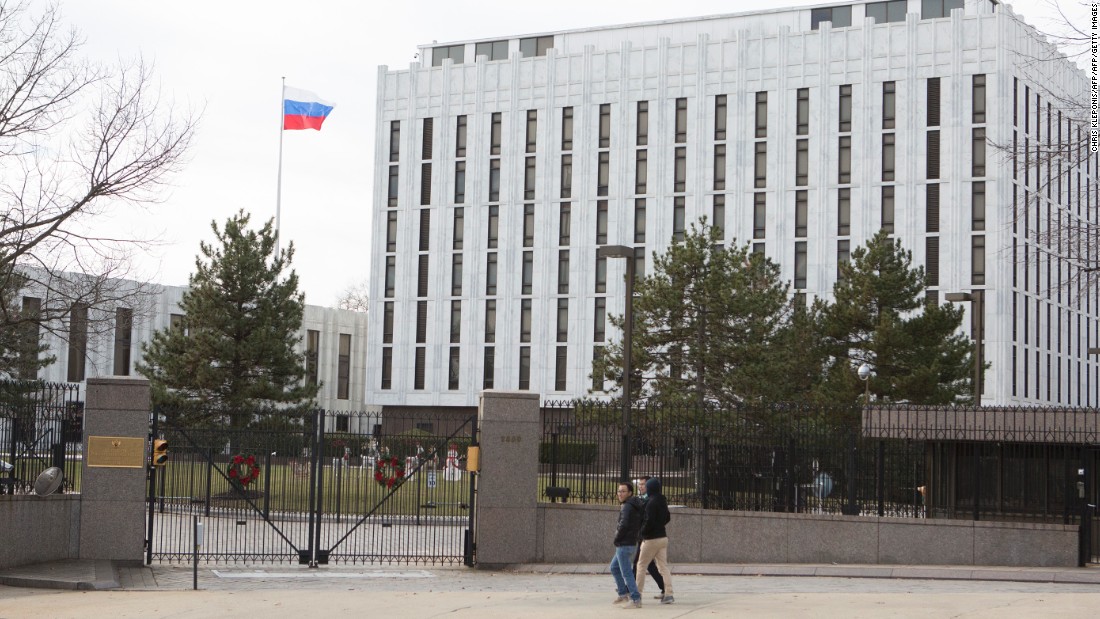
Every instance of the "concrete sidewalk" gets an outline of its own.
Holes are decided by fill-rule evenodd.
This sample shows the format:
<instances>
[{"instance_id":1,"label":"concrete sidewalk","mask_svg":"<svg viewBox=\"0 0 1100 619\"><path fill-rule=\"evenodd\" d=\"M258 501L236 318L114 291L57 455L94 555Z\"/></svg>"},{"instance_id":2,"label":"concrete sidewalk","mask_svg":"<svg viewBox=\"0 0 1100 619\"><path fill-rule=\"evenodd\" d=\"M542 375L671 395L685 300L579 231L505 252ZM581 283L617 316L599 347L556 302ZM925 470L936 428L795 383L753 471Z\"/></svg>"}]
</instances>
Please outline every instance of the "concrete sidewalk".
<instances>
[{"instance_id":1,"label":"concrete sidewalk","mask_svg":"<svg viewBox=\"0 0 1100 619\"><path fill-rule=\"evenodd\" d=\"M1100 567L1064 568L873 565L814 565L676 564L674 575L773 577L811 577L1053 583L1096 585L1100 594ZM35 564L0 571L0 584L15 587L79 590L103 590L116 589L142 591L191 589L193 585L193 567L179 564L143 566L115 565L108 561L74 560ZM200 589L215 583L222 589L244 588L251 589L286 588L288 579L333 578L345 581L383 577L406 578L429 572L449 571L488 575L492 573L458 566L421 568L416 566L325 566L315 570L292 565L272 565L228 566L199 564ZM519 574L596 575L607 574L607 566L602 564L525 564L506 567L499 572Z\"/></svg>"}]
</instances>

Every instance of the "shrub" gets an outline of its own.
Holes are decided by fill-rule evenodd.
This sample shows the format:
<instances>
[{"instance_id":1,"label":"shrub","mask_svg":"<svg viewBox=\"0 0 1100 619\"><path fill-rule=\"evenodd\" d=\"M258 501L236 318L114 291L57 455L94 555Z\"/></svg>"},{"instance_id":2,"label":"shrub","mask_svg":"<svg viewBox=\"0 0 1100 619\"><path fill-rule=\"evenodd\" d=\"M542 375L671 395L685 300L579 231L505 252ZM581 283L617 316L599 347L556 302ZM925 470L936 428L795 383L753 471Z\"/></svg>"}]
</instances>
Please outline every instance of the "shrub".
<instances>
[{"instance_id":1,"label":"shrub","mask_svg":"<svg viewBox=\"0 0 1100 619\"><path fill-rule=\"evenodd\" d=\"M557 464L589 465L595 463L597 456L597 444L593 442L585 442L569 439L559 439L557 444L556 459ZM550 442L541 442L539 448L539 463L544 464L550 464L554 459L554 444Z\"/></svg>"}]
</instances>

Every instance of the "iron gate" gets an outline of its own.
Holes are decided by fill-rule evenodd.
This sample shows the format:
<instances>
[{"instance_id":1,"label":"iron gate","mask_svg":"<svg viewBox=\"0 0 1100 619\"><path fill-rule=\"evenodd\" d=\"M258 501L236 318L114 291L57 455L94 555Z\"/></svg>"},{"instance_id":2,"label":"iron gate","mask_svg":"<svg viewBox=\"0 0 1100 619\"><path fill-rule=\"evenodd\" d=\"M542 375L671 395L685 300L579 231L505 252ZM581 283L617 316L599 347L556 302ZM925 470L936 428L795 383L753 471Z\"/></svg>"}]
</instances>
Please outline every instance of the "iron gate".
<instances>
[{"instance_id":1,"label":"iron gate","mask_svg":"<svg viewBox=\"0 0 1100 619\"><path fill-rule=\"evenodd\" d=\"M168 464L150 469L146 561L191 562L194 551L192 525L195 516L203 523L204 536L198 555L202 561L261 563L294 562L313 566L332 563L474 564L474 474L464 470L466 449L476 441L476 415L438 411L398 413L353 413L313 411L297 415L284 412L230 416L182 410L159 410L152 416L153 437L169 441Z\"/></svg>"}]
</instances>

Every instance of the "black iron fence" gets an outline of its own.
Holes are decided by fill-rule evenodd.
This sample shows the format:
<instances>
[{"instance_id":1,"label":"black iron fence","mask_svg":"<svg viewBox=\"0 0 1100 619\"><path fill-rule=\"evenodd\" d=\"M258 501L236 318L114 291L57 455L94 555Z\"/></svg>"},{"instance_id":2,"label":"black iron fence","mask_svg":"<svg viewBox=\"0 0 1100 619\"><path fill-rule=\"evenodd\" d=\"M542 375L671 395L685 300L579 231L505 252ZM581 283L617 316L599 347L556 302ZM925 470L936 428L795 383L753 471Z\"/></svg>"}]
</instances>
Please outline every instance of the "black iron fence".
<instances>
[{"instance_id":1,"label":"black iron fence","mask_svg":"<svg viewBox=\"0 0 1100 619\"><path fill-rule=\"evenodd\" d=\"M761 406L729 410L634 407L629 432L624 432L619 404L583 401L546 404L542 410L543 438L540 447L540 499L611 503L620 475L620 450L629 443L631 477L659 476L671 502L706 509L857 514L906 517L939 517L1079 524L1088 505L1097 503L1100 451L1093 448L1098 436L1096 411L1075 409L916 407L872 408Z\"/></svg>"},{"instance_id":2,"label":"black iron fence","mask_svg":"<svg viewBox=\"0 0 1100 619\"><path fill-rule=\"evenodd\" d=\"M33 492L35 479L47 468L56 467L63 469L64 480L58 492L80 492L83 427L83 403L80 399L79 385L26 381L0 380L0 494L7 493L23 494Z\"/></svg>"},{"instance_id":3,"label":"black iron fence","mask_svg":"<svg viewBox=\"0 0 1100 619\"><path fill-rule=\"evenodd\" d=\"M471 561L472 478L465 470L466 454L476 428L469 412L456 413L423 409L412 412L273 412L238 415L193 415L193 411L161 410L154 417L155 436L169 442L168 464L154 469L149 498L148 560L190 561L192 556L192 517L202 521L205 535L198 558L212 562L395 563L449 564Z\"/></svg>"}]
</instances>

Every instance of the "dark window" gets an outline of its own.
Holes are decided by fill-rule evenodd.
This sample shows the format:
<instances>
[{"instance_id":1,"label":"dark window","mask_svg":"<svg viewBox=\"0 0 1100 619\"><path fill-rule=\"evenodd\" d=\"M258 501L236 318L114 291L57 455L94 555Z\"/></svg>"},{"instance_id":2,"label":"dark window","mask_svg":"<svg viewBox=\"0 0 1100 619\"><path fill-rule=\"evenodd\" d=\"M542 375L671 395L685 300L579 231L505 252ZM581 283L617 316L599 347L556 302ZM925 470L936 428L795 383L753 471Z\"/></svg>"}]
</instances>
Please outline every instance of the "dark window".
<instances>
[{"instance_id":1,"label":"dark window","mask_svg":"<svg viewBox=\"0 0 1100 619\"><path fill-rule=\"evenodd\" d=\"M940 188L939 184L930 184L926 186L926 232L932 233L939 232L940 216Z\"/></svg>"},{"instance_id":2,"label":"dark window","mask_svg":"<svg viewBox=\"0 0 1100 619\"><path fill-rule=\"evenodd\" d=\"M530 389L531 350L529 346L521 346L519 353L519 372L518 389L522 390L526 390Z\"/></svg>"},{"instance_id":3,"label":"dark window","mask_svg":"<svg viewBox=\"0 0 1100 619\"><path fill-rule=\"evenodd\" d=\"M430 209L420 209L420 221L419 240L418 251L429 251L430 235L430 217L431 213Z\"/></svg>"},{"instance_id":4,"label":"dark window","mask_svg":"<svg viewBox=\"0 0 1100 619\"><path fill-rule=\"evenodd\" d=\"M456 64L461 64L464 60L464 45L447 46L435 47L432 51L432 66L442 66L444 59L450 59Z\"/></svg>"},{"instance_id":5,"label":"dark window","mask_svg":"<svg viewBox=\"0 0 1100 619\"><path fill-rule=\"evenodd\" d=\"M605 338L606 312L606 298L597 296L594 300L594 321L593 340L596 342L603 342Z\"/></svg>"},{"instance_id":6,"label":"dark window","mask_svg":"<svg viewBox=\"0 0 1100 619\"><path fill-rule=\"evenodd\" d=\"M766 188L767 156L767 142L760 141L755 143L754 172L754 188Z\"/></svg>"},{"instance_id":7,"label":"dark window","mask_svg":"<svg viewBox=\"0 0 1100 619\"><path fill-rule=\"evenodd\" d=\"M497 255L495 252L491 252L486 255L486 295L497 295Z\"/></svg>"},{"instance_id":8,"label":"dark window","mask_svg":"<svg viewBox=\"0 0 1100 619\"><path fill-rule=\"evenodd\" d=\"M599 107L599 132L598 136L599 140L598 145L601 148L608 148L610 145L610 130L611 126L610 111L610 104L601 104Z\"/></svg>"},{"instance_id":9,"label":"dark window","mask_svg":"<svg viewBox=\"0 0 1100 619\"><path fill-rule=\"evenodd\" d=\"M461 204L465 202L465 187L466 165L465 161L458 161L455 165L454 201L457 204Z\"/></svg>"},{"instance_id":10,"label":"dark window","mask_svg":"<svg viewBox=\"0 0 1100 619\"><path fill-rule=\"evenodd\" d=\"M567 381L566 377L567 371L567 346L556 346L555 373L555 391L565 391L567 387Z\"/></svg>"},{"instance_id":11,"label":"dark window","mask_svg":"<svg viewBox=\"0 0 1100 619\"><path fill-rule=\"evenodd\" d=\"M635 194L645 194L647 190L647 178L648 172L647 149L638 149L636 152L635 188Z\"/></svg>"},{"instance_id":12,"label":"dark window","mask_svg":"<svg viewBox=\"0 0 1100 619\"><path fill-rule=\"evenodd\" d=\"M753 235L753 238L760 239L765 237L766 227L766 193L754 193Z\"/></svg>"},{"instance_id":13,"label":"dark window","mask_svg":"<svg viewBox=\"0 0 1100 619\"><path fill-rule=\"evenodd\" d=\"M391 163L395 163L399 160L400 146L400 121L391 121L390 125L389 160Z\"/></svg>"},{"instance_id":14,"label":"dark window","mask_svg":"<svg viewBox=\"0 0 1100 619\"><path fill-rule=\"evenodd\" d=\"M489 61L503 60L508 58L508 40L502 40L500 41L483 42L475 44L475 58L479 56L485 56Z\"/></svg>"},{"instance_id":15,"label":"dark window","mask_svg":"<svg viewBox=\"0 0 1100 619\"><path fill-rule=\"evenodd\" d=\"M428 321L428 301L418 301L416 304L416 322L415 339L416 343L426 343L426 337Z\"/></svg>"},{"instance_id":16,"label":"dark window","mask_svg":"<svg viewBox=\"0 0 1100 619\"><path fill-rule=\"evenodd\" d=\"M973 124L981 124L986 122L986 75L974 75L972 79L972 103L973 107L972 120Z\"/></svg>"},{"instance_id":17,"label":"dark window","mask_svg":"<svg viewBox=\"0 0 1100 619\"><path fill-rule=\"evenodd\" d=\"M413 388L417 390L423 390L425 386L426 347L418 347L415 349L414 370L414 384Z\"/></svg>"},{"instance_id":18,"label":"dark window","mask_svg":"<svg viewBox=\"0 0 1100 619\"><path fill-rule=\"evenodd\" d=\"M561 164L560 195L561 198L571 198L572 176L572 155L562 155Z\"/></svg>"},{"instance_id":19,"label":"dark window","mask_svg":"<svg viewBox=\"0 0 1100 619\"><path fill-rule=\"evenodd\" d=\"M949 17L952 9L964 7L964 0L922 0L922 10L921 15L922 19L929 19Z\"/></svg>"},{"instance_id":20,"label":"dark window","mask_svg":"<svg viewBox=\"0 0 1100 619\"><path fill-rule=\"evenodd\" d=\"M19 317L22 322L19 326L20 339L29 347L20 351L17 363L18 371L18 378L26 380L33 380L37 378L37 369L38 353L33 347L40 342L40 332L39 317L41 313L41 298L25 296L22 300L22 310ZM171 328L177 328L176 317L179 317L179 328L182 329L183 315L171 314Z\"/></svg>"},{"instance_id":21,"label":"dark window","mask_svg":"<svg viewBox=\"0 0 1100 619\"><path fill-rule=\"evenodd\" d=\"M388 390L392 388L392 347L384 347L382 350L381 377L381 381L380 388L384 390Z\"/></svg>"},{"instance_id":22,"label":"dark window","mask_svg":"<svg viewBox=\"0 0 1100 619\"><path fill-rule=\"evenodd\" d=\"M895 181L896 154L895 133L884 133L882 136L882 181Z\"/></svg>"},{"instance_id":23,"label":"dark window","mask_svg":"<svg viewBox=\"0 0 1100 619\"><path fill-rule=\"evenodd\" d=\"M973 153L972 158L972 174L976 177L985 176L986 172L986 135L984 127L977 127L973 129L972 146Z\"/></svg>"},{"instance_id":24,"label":"dark window","mask_svg":"<svg viewBox=\"0 0 1100 619\"><path fill-rule=\"evenodd\" d=\"M595 371L593 371L591 375L592 382L591 389L594 391L603 391L604 387L604 382L601 374ZM600 346L595 346L593 349L593 368L603 359L604 348Z\"/></svg>"},{"instance_id":25,"label":"dark window","mask_svg":"<svg viewBox=\"0 0 1100 619\"><path fill-rule=\"evenodd\" d=\"M388 200L387 205L391 207L396 207L398 203L399 177L399 167L396 165L390 165L388 172Z\"/></svg>"},{"instance_id":26,"label":"dark window","mask_svg":"<svg viewBox=\"0 0 1100 619\"><path fill-rule=\"evenodd\" d=\"M532 294L533 284L533 251L524 251L522 258L521 289L521 294L527 295Z\"/></svg>"},{"instance_id":27,"label":"dark window","mask_svg":"<svg viewBox=\"0 0 1100 619\"><path fill-rule=\"evenodd\" d=\"M395 291L396 269L396 256L386 256L386 263L384 296L388 298L393 298Z\"/></svg>"},{"instance_id":28,"label":"dark window","mask_svg":"<svg viewBox=\"0 0 1100 619\"><path fill-rule=\"evenodd\" d=\"M713 171L714 175L713 186L713 190L724 190L726 182L726 146L723 144L718 144L714 146L714 167Z\"/></svg>"},{"instance_id":29,"label":"dark window","mask_svg":"<svg viewBox=\"0 0 1100 619\"><path fill-rule=\"evenodd\" d=\"M394 309L394 302L389 301L384 303L383 320L383 343L393 343L394 323L395 312Z\"/></svg>"},{"instance_id":30,"label":"dark window","mask_svg":"<svg viewBox=\"0 0 1100 619\"><path fill-rule=\"evenodd\" d=\"M501 146L502 124L502 114L498 112L491 115L490 130L490 155L499 155Z\"/></svg>"},{"instance_id":31,"label":"dark window","mask_svg":"<svg viewBox=\"0 0 1100 619\"><path fill-rule=\"evenodd\" d=\"M795 243L794 272L793 287L797 289L806 289L807 285L807 241L799 241Z\"/></svg>"},{"instance_id":32,"label":"dark window","mask_svg":"<svg viewBox=\"0 0 1100 619\"><path fill-rule=\"evenodd\" d=\"M606 293L607 275L607 259L604 257L597 257L595 267L595 293Z\"/></svg>"},{"instance_id":33,"label":"dark window","mask_svg":"<svg viewBox=\"0 0 1100 619\"><path fill-rule=\"evenodd\" d=\"M686 192L686 147L675 147L674 170L674 183L673 192Z\"/></svg>"},{"instance_id":34,"label":"dark window","mask_svg":"<svg viewBox=\"0 0 1100 619\"><path fill-rule=\"evenodd\" d=\"M609 151L599 151L598 156L597 185L597 196L607 196L609 189L610 157Z\"/></svg>"},{"instance_id":35,"label":"dark window","mask_svg":"<svg viewBox=\"0 0 1100 619\"><path fill-rule=\"evenodd\" d=\"M559 250L558 271L558 294L568 294L569 290L569 279L570 269L569 265L570 259L570 253L568 249Z\"/></svg>"},{"instance_id":36,"label":"dark window","mask_svg":"<svg viewBox=\"0 0 1100 619\"><path fill-rule=\"evenodd\" d=\"M795 237L799 238L803 238L807 236L808 228L808 200L807 196L808 192L804 190L795 191Z\"/></svg>"},{"instance_id":37,"label":"dark window","mask_svg":"<svg viewBox=\"0 0 1100 619\"><path fill-rule=\"evenodd\" d=\"M571 230L571 207L569 203L563 203L560 205L559 218L559 245L566 246L570 244Z\"/></svg>"},{"instance_id":38,"label":"dark window","mask_svg":"<svg viewBox=\"0 0 1100 619\"><path fill-rule=\"evenodd\" d=\"M557 302L556 331L556 342L563 343L568 341L569 315L569 300L561 297Z\"/></svg>"},{"instance_id":39,"label":"dark window","mask_svg":"<svg viewBox=\"0 0 1100 619\"><path fill-rule=\"evenodd\" d=\"M451 347L449 351L448 378L448 389L455 390L459 389L460 367L460 348L456 347Z\"/></svg>"},{"instance_id":40,"label":"dark window","mask_svg":"<svg viewBox=\"0 0 1100 619\"><path fill-rule=\"evenodd\" d=\"M523 247L532 247L535 234L535 208L534 204L524 204L523 234Z\"/></svg>"},{"instance_id":41,"label":"dark window","mask_svg":"<svg viewBox=\"0 0 1100 619\"><path fill-rule=\"evenodd\" d=\"M927 126L932 127L940 126L940 78L929 78L927 81L927 99L926 104Z\"/></svg>"},{"instance_id":42,"label":"dark window","mask_svg":"<svg viewBox=\"0 0 1100 619\"><path fill-rule=\"evenodd\" d=\"M904 21L907 8L907 4L906 0L893 0L884 2L874 2L865 4L866 16L874 18L876 23L882 24L883 23L900 22Z\"/></svg>"},{"instance_id":43,"label":"dark window","mask_svg":"<svg viewBox=\"0 0 1100 619\"><path fill-rule=\"evenodd\" d=\"M972 239L972 285L985 285L985 239L984 235L974 235Z\"/></svg>"},{"instance_id":44,"label":"dark window","mask_svg":"<svg viewBox=\"0 0 1100 619\"><path fill-rule=\"evenodd\" d=\"M495 365L495 348L491 346L487 346L484 350L483 365L483 389L490 389L494 387Z\"/></svg>"},{"instance_id":45,"label":"dark window","mask_svg":"<svg viewBox=\"0 0 1100 619\"><path fill-rule=\"evenodd\" d=\"M462 341L462 301L451 301L451 344L457 344Z\"/></svg>"},{"instance_id":46,"label":"dark window","mask_svg":"<svg viewBox=\"0 0 1100 619\"><path fill-rule=\"evenodd\" d=\"M528 110L526 116L526 128L525 133L526 153L534 153L536 149L537 139L537 110Z\"/></svg>"},{"instance_id":47,"label":"dark window","mask_svg":"<svg viewBox=\"0 0 1100 619\"><path fill-rule=\"evenodd\" d=\"M895 127L895 121L896 87L895 82L883 82L882 105L883 129L891 129Z\"/></svg>"},{"instance_id":48,"label":"dark window","mask_svg":"<svg viewBox=\"0 0 1100 619\"><path fill-rule=\"evenodd\" d=\"M335 421L335 428L337 432L348 432L350 427L350 416L341 414L336 416Z\"/></svg>"},{"instance_id":49,"label":"dark window","mask_svg":"<svg viewBox=\"0 0 1100 619\"><path fill-rule=\"evenodd\" d=\"M337 378L337 399L345 400L349 399L349 394L351 347L351 335L340 333L339 338L338 373Z\"/></svg>"},{"instance_id":50,"label":"dark window","mask_svg":"<svg viewBox=\"0 0 1100 619\"><path fill-rule=\"evenodd\" d=\"M429 160L432 158L433 148L434 126L434 118L424 118L423 123L422 148L422 160Z\"/></svg>"},{"instance_id":51,"label":"dark window","mask_svg":"<svg viewBox=\"0 0 1100 619\"><path fill-rule=\"evenodd\" d=\"M811 30L817 30L822 22L832 22L832 28L851 27L851 6L838 6L840 7L817 8L811 10Z\"/></svg>"},{"instance_id":52,"label":"dark window","mask_svg":"<svg viewBox=\"0 0 1100 619\"><path fill-rule=\"evenodd\" d=\"M850 241L846 239L838 240L837 247L837 280L841 282L844 278L842 274L842 265L848 263L850 260Z\"/></svg>"},{"instance_id":53,"label":"dark window","mask_svg":"<svg viewBox=\"0 0 1100 619\"><path fill-rule=\"evenodd\" d=\"M421 190L420 205L429 205L431 202L431 190L432 164L429 162L422 163L421 178Z\"/></svg>"},{"instance_id":54,"label":"dark window","mask_svg":"<svg viewBox=\"0 0 1100 619\"><path fill-rule=\"evenodd\" d=\"M850 136L840 136L839 141L838 183L847 184L851 182L851 144L852 140Z\"/></svg>"},{"instance_id":55,"label":"dark window","mask_svg":"<svg viewBox=\"0 0 1100 619\"><path fill-rule=\"evenodd\" d=\"M851 190L846 188L838 189L838 230L837 232L839 236L846 236L850 234L851 211Z\"/></svg>"},{"instance_id":56,"label":"dark window","mask_svg":"<svg viewBox=\"0 0 1100 619\"><path fill-rule=\"evenodd\" d=\"M677 242L683 241L685 237L686 213L685 197L681 196L674 197L673 210L673 240Z\"/></svg>"},{"instance_id":57,"label":"dark window","mask_svg":"<svg viewBox=\"0 0 1100 619\"><path fill-rule=\"evenodd\" d=\"M84 380L87 348L88 326L88 305L75 303L71 306L70 313L67 378L68 382L79 382Z\"/></svg>"},{"instance_id":58,"label":"dark window","mask_svg":"<svg viewBox=\"0 0 1100 619\"><path fill-rule=\"evenodd\" d=\"M634 217L634 243L645 243L646 237L646 201L643 197L635 200Z\"/></svg>"},{"instance_id":59,"label":"dark window","mask_svg":"<svg viewBox=\"0 0 1100 619\"><path fill-rule=\"evenodd\" d=\"M894 232L894 206L895 190L893 186L884 186L882 189L881 214L881 229L890 234Z\"/></svg>"},{"instance_id":60,"label":"dark window","mask_svg":"<svg viewBox=\"0 0 1100 619\"><path fill-rule=\"evenodd\" d=\"M462 296L463 265L463 255L460 253L456 253L452 255L452 284L451 296Z\"/></svg>"},{"instance_id":61,"label":"dark window","mask_svg":"<svg viewBox=\"0 0 1100 619\"><path fill-rule=\"evenodd\" d=\"M972 230L977 231L985 231L986 210L985 201L985 182L974 182L972 185Z\"/></svg>"},{"instance_id":62,"label":"dark window","mask_svg":"<svg viewBox=\"0 0 1100 619\"><path fill-rule=\"evenodd\" d=\"M637 104L637 115L636 144L640 147L648 144L648 130L649 126L648 119L648 101L639 101Z\"/></svg>"},{"instance_id":63,"label":"dark window","mask_svg":"<svg viewBox=\"0 0 1100 619\"><path fill-rule=\"evenodd\" d=\"M523 57L528 57L545 56L548 50L553 48L554 36L537 37L525 38L520 40L520 52Z\"/></svg>"},{"instance_id":64,"label":"dark window","mask_svg":"<svg viewBox=\"0 0 1100 619\"><path fill-rule=\"evenodd\" d=\"M496 321L496 300L486 300L484 331L484 339L485 343L495 343Z\"/></svg>"},{"instance_id":65,"label":"dark window","mask_svg":"<svg viewBox=\"0 0 1100 619\"><path fill-rule=\"evenodd\" d=\"M488 206L487 227L487 247L490 249L497 248L498 244L499 218L499 207L494 205Z\"/></svg>"},{"instance_id":66,"label":"dark window","mask_svg":"<svg viewBox=\"0 0 1100 619\"><path fill-rule=\"evenodd\" d=\"M756 92L755 119L755 138L765 138L767 135L767 92Z\"/></svg>"},{"instance_id":67,"label":"dark window","mask_svg":"<svg viewBox=\"0 0 1100 619\"><path fill-rule=\"evenodd\" d=\"M675 121L675 143L682 143L686 142L687 132L687 115L688 107L686 98L676 98Z\"/></svg>"},{"instance_id":68,"label":"dark window","mask_svg":"<svg viewBox=\"0 0 1100 619\"><path fill-rule=\"evenodd\" d=\"M725 196L722 194L713 195L712 212L712 225L718 229L720 237L725 238Z\"/></svg>"},{"instance_id":69,"label":"dark window","mask_svg":"<svg viewBox=\"0 0 1100 619\"><path fill-rule=\"evenodd\" d=\"M926 237L926 281L928 286L934 287L939 285L939 237Z\"/></svg>"},{"instance_id":70,"label":"dark window","mask_svg":"<svg viewBox=\"0 0 1100 619\"><path fill-rule=\"evenodd\" d=\"M133 324L133 310L128 308L116 308L114 343L114 375L130 376L130 364Z\"/></svg>"},{"instance_id":71,"label":"dark window","mask_svg":"<svg viewBox=\"0 0 1100 619\"><path fill-rule=\"evenodd\" d=\"M456 125L456 149L455 154L456 158L464 158L466 155L467 133L467 118L465 115L457 116Z\"/></svg>"},{"instance_id":72,"label":"dark window","mask_svg":"<svg viewBox=\"0 0 1100 619\"><path fill-rule=\"evenodd\" d=\"M422 254L418 256L418 270L417 293L417 297L424 297L428 296L429 264L429 254Z\"/></svg>"},{"instance_id":73,"label":"dark window","mask_svg":"<svg viewBox=\"0 0 1100 619\"><path fill-rule=\"evenodd\" d=\"M500 198L500 185L501 165L500 158L490 159L489 182L489 189L488 202L499 202Z\"/></svg>"},{"instance_id":74,"label":"dark window","mask_svg":"<svg viewBox=\"0 0 1100 619\"><path fill-rule=\"evenodd\" d=\"M850 132L852 121L852 85L841 85L839 91L839 132Z\"/></svg>"},{"instance_id":75,"label":"dark window","mask_svg":"<svg viewBox=\"0 0 1100 619\"><path fill-rule=\"evenodd\" d=\"M307 330L306 345L306 385L317 385L319 381L318 374L320 330ZM389 317L391 321L390 327L392 340L392 312ZM386 305L393 305L389 303Z\"/></svg>"},{"instance_id":76,"label":"dark window","mask_svg":"<svg viewBox=\"0 0 1100 619\"><path fill-rule=\"evenodd\" d=\"M714 139L717 141L724 141L726 138L727 120L727 99L726 95L719 95L715 97L715 113L714 124L715 122Z\"/></svg>"},{"instance_id":77,"label":"dark window","mask_svg":"<svg viewBox=\"0 0 1100 619\"><path fill-rule=\"evenodd\" d=\"M927 132L926 169L926 177L929 179L936 179L940 178L940 132L937 130Z\"/></svg>"},{"instance_id":78,"label":"dark window","mask_svg":"<svg viewBox=\"0 0 1100 619\"><path fill-rule=\"evenodd\" d=\"M597 200L596 225L596 244L606 244L608 231L608 205L606 200Z\"/></svg>"},{"instance_id":79,"label":"dark window","mask_svg":"<svg viewBox=\"0 0 1100 619\"><path fill-rule=\"evenodd\" d=\"M524 181L524 200L535 200L536 170L536 158L532 156L525 158Z\"/></svg>"},{"instance_id":80,"label":"dark window","mask_svg":"<svg viewBox=\"0 0 1100 619\"><path fill-rule=\"evenodd\" d=\"M573 144L573 107L565 107L562 111L562 124L561 147L562 151L571 151Z\"/></svg>"},{"instance_id":81,"label":"dark window","mask_svg":"<svg viewBox=\"0 0 1100 619\"><path fill-rule=\"evenodd\" d=\"M796 110L796 133L799 135L807 135L809 124L809 88L797 89Z\"/></svg>"},{"instance_id":82,"label":"dark window","mask_svg":"<svg viewBox=\"0 0 1100 619\"><path fill-rule=\"evenodd\" d=\"M801 139L796 141L796 177L795 181L796 186L808 186L808 170L809 166L808 139Z\"/></svg>"}]
</instances>

